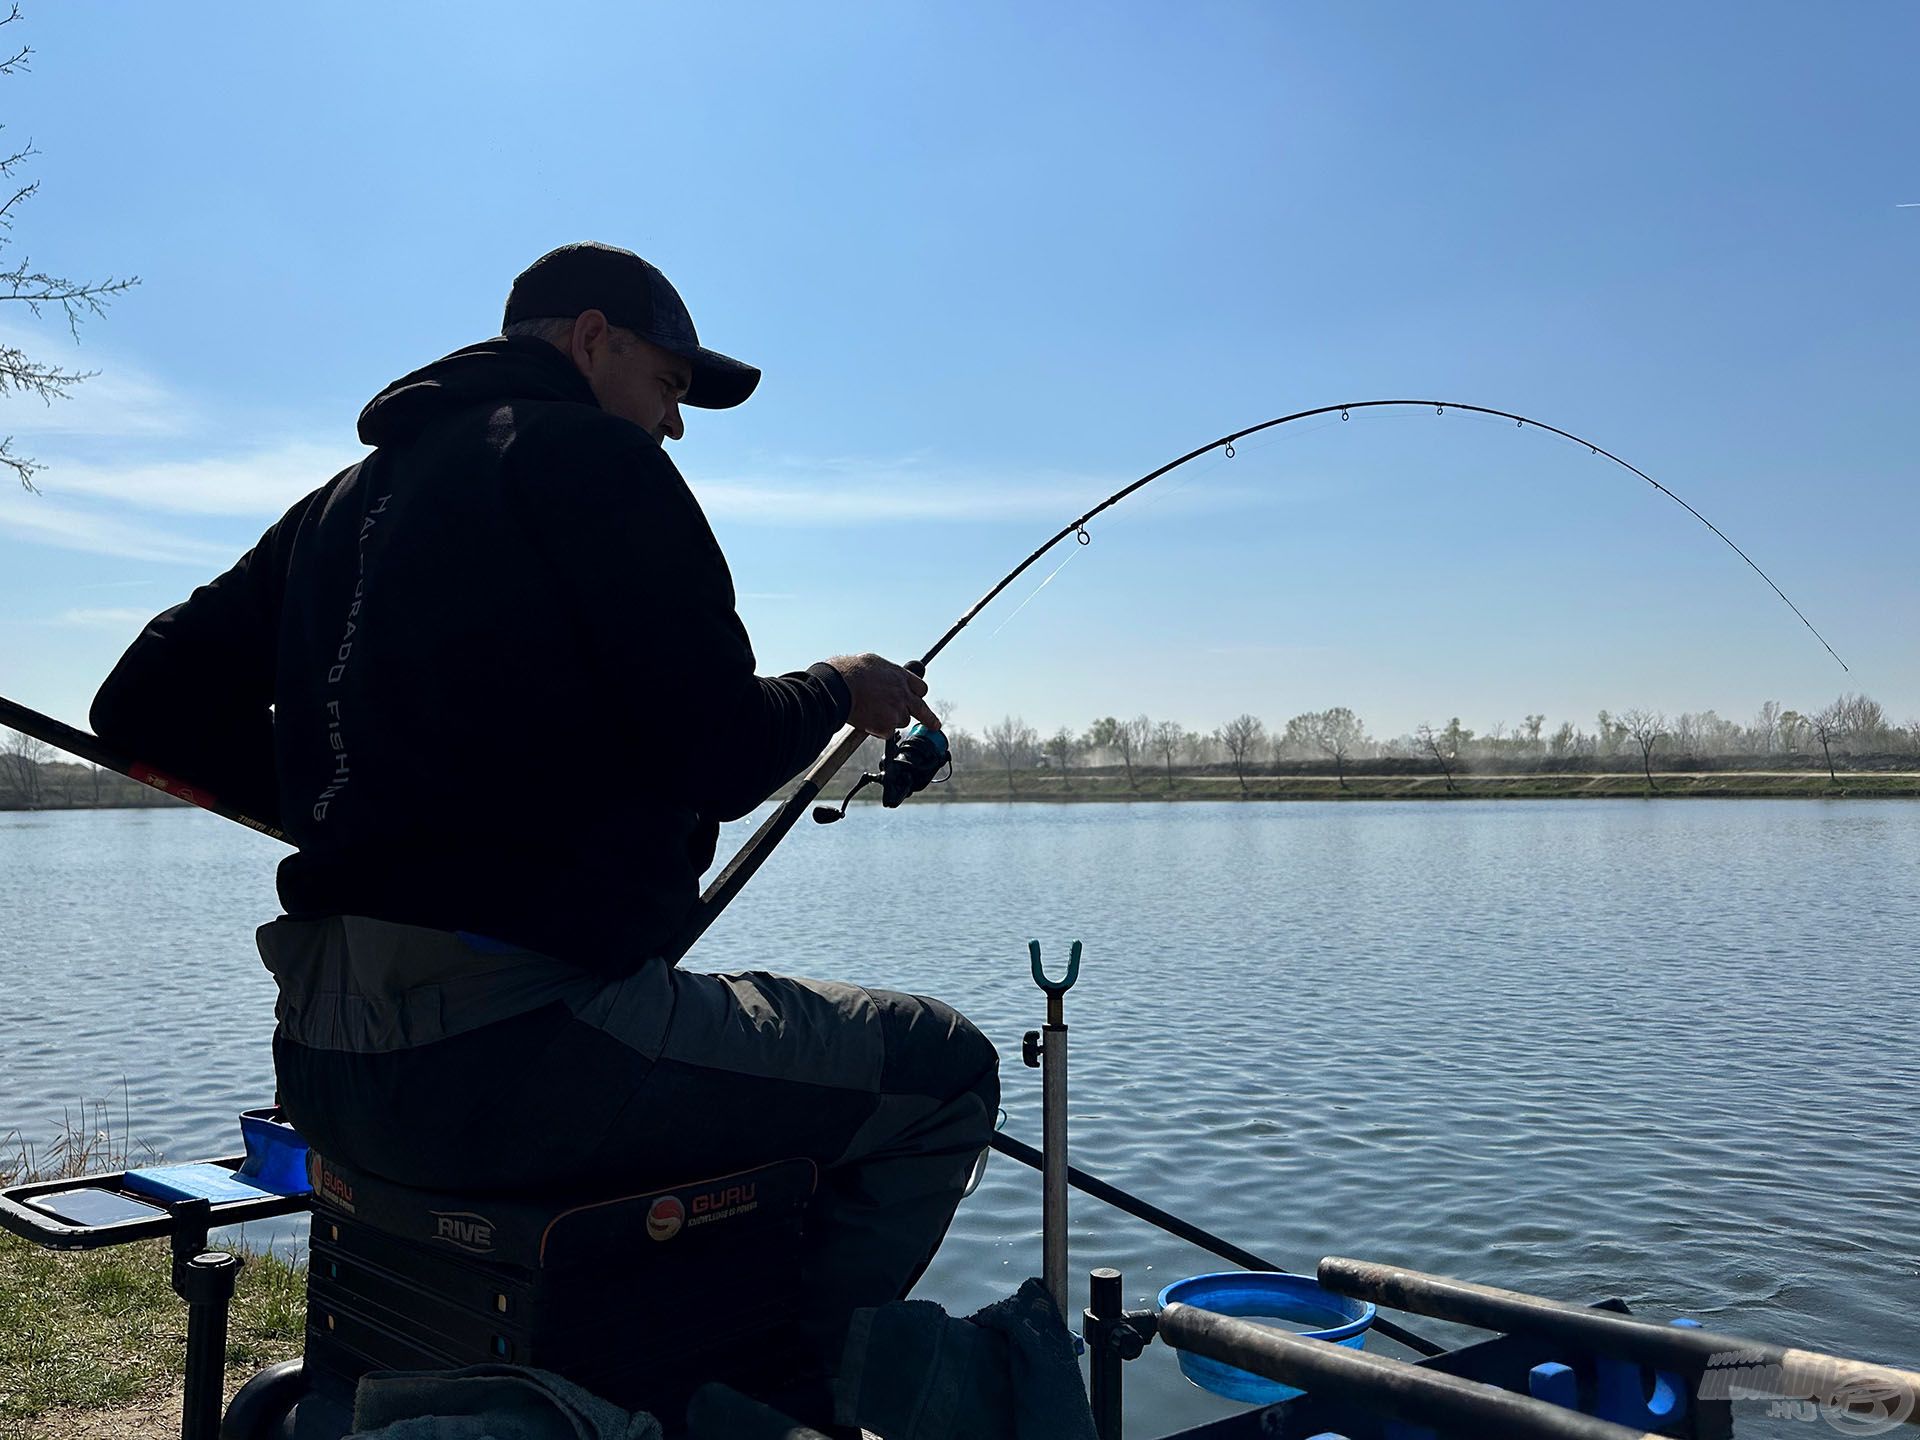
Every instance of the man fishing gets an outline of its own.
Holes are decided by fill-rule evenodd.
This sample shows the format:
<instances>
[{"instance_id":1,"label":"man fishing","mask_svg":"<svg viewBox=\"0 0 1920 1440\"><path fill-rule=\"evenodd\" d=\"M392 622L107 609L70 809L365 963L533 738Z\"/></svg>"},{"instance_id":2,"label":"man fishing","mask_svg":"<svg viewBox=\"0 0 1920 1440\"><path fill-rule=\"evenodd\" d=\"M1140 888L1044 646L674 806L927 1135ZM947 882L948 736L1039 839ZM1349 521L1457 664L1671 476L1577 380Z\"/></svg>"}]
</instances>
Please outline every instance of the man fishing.
<instances>
[{"instance_id":1,"label":"man fishing","mask_svg":"<svg viewBox=\"0 0 1920 1440\"><path fill-rule=\"evenodd\" d=\"M686 927L722 822L746 815L813 758L844 723L879 735L915 719L937 726L920 678L873 654L837 657L779 677L758 677L727 566L697 503L662 446L683 436L682 407L732 408L749 398L759 370L700 346L685 304L661 272L628 250L578 243L546 254L513 281L500 337L466 347L396 381L365 406L358 433L373 452L300 501L231 569L149 623L100 690L91 714L98 734L280 826L298 848L277 875L284 915L259 930L260 953L279 985L274 1055L286 1113L319 1152L406 1185L485 1194L670 1184L801 1154L823 1167L805 1262L824 1365L831 1365L850 1310L903 1296L932 1257L990 1132L998 1096L995 1051L977 1028L939 1001L771 974L690 974L662 958Z\"/></svg>"}]
</instances>

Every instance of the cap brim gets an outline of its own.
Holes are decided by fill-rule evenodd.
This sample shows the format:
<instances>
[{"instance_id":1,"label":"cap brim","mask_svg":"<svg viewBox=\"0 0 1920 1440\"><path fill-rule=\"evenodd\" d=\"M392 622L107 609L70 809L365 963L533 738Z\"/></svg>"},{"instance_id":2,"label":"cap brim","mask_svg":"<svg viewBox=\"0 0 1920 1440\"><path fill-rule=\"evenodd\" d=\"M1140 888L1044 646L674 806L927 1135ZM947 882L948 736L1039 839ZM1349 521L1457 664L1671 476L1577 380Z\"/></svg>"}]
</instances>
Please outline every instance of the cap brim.
<instances>
[{"instance_id":1,"label":"cap brim","mask_svg":"<svg viewBox=\"0 0 1920 1440\"><path fill-rule=\"evenodd\" d=\"M683 354L692 364L691 382L681 403L697 408L722 409L737 406L749 398L761 378L761 371L757 368L705 348L698 348Z\"/></svg>"}]
</instances>

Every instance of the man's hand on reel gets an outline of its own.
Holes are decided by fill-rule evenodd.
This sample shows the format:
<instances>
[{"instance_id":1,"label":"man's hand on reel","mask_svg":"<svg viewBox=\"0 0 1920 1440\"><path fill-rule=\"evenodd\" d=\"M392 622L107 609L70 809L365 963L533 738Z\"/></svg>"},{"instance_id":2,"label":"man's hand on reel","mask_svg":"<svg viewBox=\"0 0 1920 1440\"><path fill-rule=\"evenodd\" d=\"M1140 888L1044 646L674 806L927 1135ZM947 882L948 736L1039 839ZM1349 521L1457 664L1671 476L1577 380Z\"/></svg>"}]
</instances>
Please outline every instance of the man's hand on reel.
<instances>
[{"instance_id":1,"label":"man's hand on reel","mask_svg":"<svg viewBox=\"0 0 1920 1440\"><path fill-rule=\"evenodd\" d=\"M929 688L923 677L878 655L866 654L830 657L826 662L840 674L852 695L848 724L873 736L886 736L916 720L933 729L940 729L940 720L925 700Z\"/></svg>"}]
</instances>

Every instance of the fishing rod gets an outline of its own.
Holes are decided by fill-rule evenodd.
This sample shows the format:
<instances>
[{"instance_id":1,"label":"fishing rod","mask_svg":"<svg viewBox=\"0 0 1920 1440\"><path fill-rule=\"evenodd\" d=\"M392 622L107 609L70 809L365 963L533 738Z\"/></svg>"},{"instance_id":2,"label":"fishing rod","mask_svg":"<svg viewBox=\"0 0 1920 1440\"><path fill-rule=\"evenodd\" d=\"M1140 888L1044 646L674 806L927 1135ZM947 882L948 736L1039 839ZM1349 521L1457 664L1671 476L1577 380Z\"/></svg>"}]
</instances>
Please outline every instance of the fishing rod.
<instances>
[{"instance_id":1,"label":"fishing rod","mask_svg":"<svg viewBox=\"0 0 1920 1440\"><path fill-rule=\"evenodd\" d=\"M271 837L285 840L282 829L257 819L219 799L215 794L120 752L93 735L0 696L0 725L33 737L84 760L117 773Z\"/></svg>"},{"instance_id":2,"label":"fishing rod","mask_svg":"<svg viewBox=\"0 0 1920 1440\"><path fill-rule=\"evenodd\" d=\"M1441 416L1449 409L1512 421L1568 440L1632 473L1691 515L1738 555L1770 588L1845 671L1849 667L1793 601L1740 546L1677 493L1611 451L1569 431L1514 412L1460 402L1417 399L1377 399L1320 406L1264 421L1212 440L1134 480L1064 526L985 593L920 657L904 667L918 675L994 600L1043 557L1071 536L1082 546L1092 541L1086 524L1161 477L1215 450L1232 459L1237 440L1296 422L1337 413L1345 420L1355 411L1399 407L1430 407ZM670 966L679 962L724 910L868 737L851 726L810 768L790 796L757 828L700 896L679 939L664 954ZM282 831L229 805L203 789L122 754L90 735L0 696L0 723L269 836L284 840ZM916 724L902 737L891 737L881 773L861 779L880 781L889 807L930 784L948 759L944 738ZM839 818L823 806L816 819Z\"/></svg>"},{"instance_id":3,"label":"fishing rod","mask_svg":"<svg viewBox=\"0 0 1920 1440\"><path fill-rule=\"evenodd\" d=\"M919 675L996 598L1039 560L1071 536L1082 546L1091 543L1087 523L1163 476L1216 450L1233 459L1237 440L1293 423L1337 412L1346 421L1354 411L1398 407L1429 407L1442 416L1448 409L1507 420L1563 438L1627 470L1694 517L1724 543L1771 588L1845 672L1849 668L1800 609L1739 545L1674 491L1614 453L1567 430L1513 412L1460 402L1419 399L1376 399L1326 405L1289 414L1237 430L1198 447L1129 483L1066 525L1010 571L955 622L925 654L905 667ZM677 963L714 921L866 739L865 733L850 728L808 771L796 790L760 825L701 895L681 941L668 955L669 963ZM898 768L894 774L917 790L932 779L932 773ZM910 741L922 727L914 726L906 734Z\"/></svg>"}]
</instances>

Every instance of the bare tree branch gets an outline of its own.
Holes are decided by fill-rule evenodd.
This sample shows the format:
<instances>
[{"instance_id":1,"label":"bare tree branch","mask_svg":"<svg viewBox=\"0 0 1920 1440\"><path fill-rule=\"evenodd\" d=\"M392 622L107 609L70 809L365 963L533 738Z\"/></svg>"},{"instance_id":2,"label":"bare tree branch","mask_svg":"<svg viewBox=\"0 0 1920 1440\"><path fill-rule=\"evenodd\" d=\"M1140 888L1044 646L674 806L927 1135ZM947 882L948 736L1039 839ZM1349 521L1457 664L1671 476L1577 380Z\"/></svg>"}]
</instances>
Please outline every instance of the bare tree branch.
<instances>
[{"instance_id":1,"label":"bare tree branch","mask_svg":"<svg viewBox=\"0 0 1920 1440\"><path fill-rule=\"evenodd\" d=\"M1166 769L1166 787L1170 793L1173 788L1173 763L1175 755L1184 742L1184 729L1178 722L1169 720L1155 723L1152 733L1153 748L1164 757Z\"/></svg>"},{"instance_id":2,"label":"bare tree branch","mask_svg":"<svg viewBox=\"0 0 1920 1440\"><path fill-rule=\"evenodd\" d=\"M1635 708L1625 712L1618 717L1626 732L1642 750L1643 767L1647 788L1650 793L1659 789L1651 774L1650 756L1657 743L1669 733L1667 717L1661 712Z\"/></svg>"},{"instance_id":3,"label":"bare tree branch","mask_svg":"<svg viewBox=\"0 0 1920 1440\"><path fill-rule=\"evenodd\" d=\"M1447 791L1454 794L1456 788L1453 776L1457 755L1456 747L1449 738L1451 733L1457 733L1457 722L1447 730L1437 731L1425 722L1418 726L1415 733L1419 744L1441 769Z\"/></svg>"},{"instance_id":4,"label":"bare tree branch","mask_svg":"<svg viewBox=\"0 0 1920 1440\"><path fill-rule=\"evenodd\" d=\"M1828 769L1831 783L1838 784L1832 754L1832 745L1848 733L1848 696L1843 696L1807 719L1813 734L1821 746Z\"/></svg>"},{"instance_id":5,"label":"bare tree branch","mask_svg":"<svg viewBox=\"0 0 1920 1440\"><path fill-rule=\"evenodd\" d=\"M16 53L0 64L0 75L9 75L29 69L28 61L33 52L30 47L22 45ZM13 4L5 17L0 19L0 28L18 22L22 17L18 4Z\"/></svg>"},{"instance_id":6,"label":"bare tree branch","mask_svg":"<svg viewBox=\"0 0 1920 1440\"><path fill-rule=\"evenodd\" d=\"M34 737L13 730L0 730L0 778L4 778L26 808L38 809L42 799L42 769L55 756L52 747Z\"/></svg>"},{"instance_id":7,"label":"bare tree branch","mask_svg":"<svg viewBox=\"0 0 1920 1440\"><path fill-rule=\"evenodd\" d=\"M1243 797L1249 792L1246 777L1248 762L1254 751L1264 742L1266 733L1264 724L1258 717L1244 713L1223 725L1218 733L1222 744L1227 748L1239 780Z\"/></svg>"},{"instance_id":8,"label":"bare tree branch","mask_svg":"<svg viewBox=\"0 0 1920 1440\"><path fill-rule=\"evenodd\" d=\"M1008 795L1014 794L1014 772L1016 767L1030 767L1039 742L1036 730L1021 717L1007 716L1000 722L988 727L985 734L987 744L1001 760L1006 770Z\"/></svg>"},{"instance_id":9,"label":"bare tree branch","mask_svg":"<svg viewBox=\"0 0 1920 1440\"><path fill-rule=\"evenodd\" d=\"M93 281L74 280L35 268L31 259L23 258L11 268L0 267L0 300L21 303L38 319L44 307L58 307L76 343L82 320L104 314L106 305L139 283L137 275ZM68 397L72 387L90 378L94 372L67 369L31 359L18 346L0 345L0 394L30 394L47 403ZM0 179L15 180L15 188L0 206L0 249L11 243L11 232L17 211L39 191L39 180L19 184L14 173L38 152L31 141L0 161ZM0 437L0 467L12 470L24 488L34 492L33 478L43 467L30 457L14 453L12 435ZM22 46L0 64L0 77L28 70L31 47ZM16 3L0 19L0 29L23 18Z\"/></svg>"}]
</instances>

